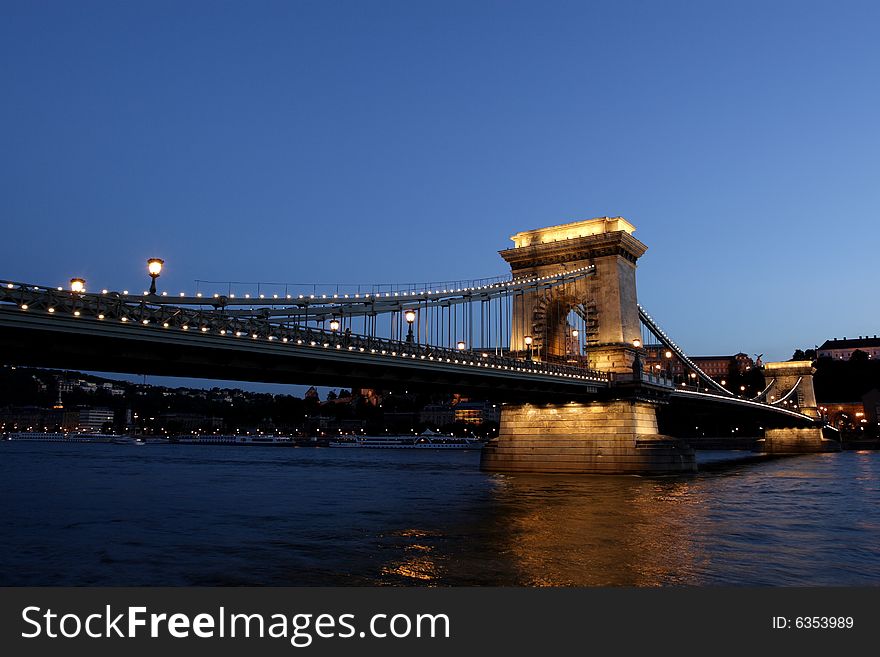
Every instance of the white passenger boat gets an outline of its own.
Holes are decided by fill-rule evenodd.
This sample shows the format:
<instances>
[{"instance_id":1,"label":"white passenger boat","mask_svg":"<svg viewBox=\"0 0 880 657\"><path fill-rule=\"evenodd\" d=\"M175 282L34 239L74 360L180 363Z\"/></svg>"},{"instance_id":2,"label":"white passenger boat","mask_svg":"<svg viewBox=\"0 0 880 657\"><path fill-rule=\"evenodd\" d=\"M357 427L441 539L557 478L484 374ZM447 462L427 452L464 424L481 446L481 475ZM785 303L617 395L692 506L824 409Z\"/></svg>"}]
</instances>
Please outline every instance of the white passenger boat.
<instances>
[{"instance_id":1,"label":"white passenger boat","mask_svg":"<svg viewBox=\"0 0 880 657\"><path fill-rule=\"evenodd\" d=\"M23 441L43 442L94 443L109 443L117 437L113 435L94 433L60 432L13 432L8 435L8 440Z\"/></svg>"},{"instance_id":2,"label":"white passenger boat","mask_svg":"<svg viewBox=\"0 0 880 657\"><path fill-rule=\"evenodd\" d=\"M405 449L429 449L448 450L481 449L485 443L475 438L447 436L434 432L426 431L419 435L395 435L373 436L347 434L330 440L329 447L350 448Z\"/></svg>"},{"instance_id":3,"label":"white passenger boat","mask_svg":"<svg viewBox=\"0 0 880 657\"><path fill-rule=\"evenodd\" d=\"M250 435L240 436L242 435L183 435L176 438L175 442L185 444L216 445L220 444L225 445L266 446L290 446L294 443L289 436Z\"/></svg>"}]
</instances>

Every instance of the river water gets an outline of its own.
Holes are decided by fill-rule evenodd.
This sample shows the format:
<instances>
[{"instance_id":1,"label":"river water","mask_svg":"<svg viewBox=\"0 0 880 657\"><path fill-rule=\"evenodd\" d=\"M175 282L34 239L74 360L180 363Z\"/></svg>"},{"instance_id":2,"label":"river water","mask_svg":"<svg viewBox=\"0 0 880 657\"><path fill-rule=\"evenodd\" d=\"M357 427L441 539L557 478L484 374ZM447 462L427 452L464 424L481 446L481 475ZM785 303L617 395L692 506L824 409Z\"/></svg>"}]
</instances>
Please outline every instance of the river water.
<instances>
[{"instance_id":1,"label":"river water","mask_svg":"<svg viewBox=\"0 0 880 657\"><path fill-rule=\"evenodd\" d=\"M138 446L5 442L0 444L0 585L523 585L527 586L666 585L880 585L880 453L867 452L809 455L739 464L730 461L694 476L662 478L495 475L480 472L478 452L161 445ZM699 453L703 463L737 457L738 453Z\"/></svg>"}]
</instances>

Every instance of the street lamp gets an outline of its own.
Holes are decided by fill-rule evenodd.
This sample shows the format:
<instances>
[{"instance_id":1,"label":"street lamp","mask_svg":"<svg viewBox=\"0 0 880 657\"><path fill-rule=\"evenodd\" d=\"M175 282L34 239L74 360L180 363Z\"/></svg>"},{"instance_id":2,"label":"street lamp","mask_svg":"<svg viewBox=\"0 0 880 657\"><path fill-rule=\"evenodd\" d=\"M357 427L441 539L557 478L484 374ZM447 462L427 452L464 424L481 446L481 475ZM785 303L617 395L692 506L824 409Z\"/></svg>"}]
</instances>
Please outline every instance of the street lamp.
<instances>
[{"instance_id":1,"label":"street lamp","mask_svg":"<svg viewBox=\"0 0 880 657\"><path fill-rule=\"evenodd\" d=\"M529 334L524 337L524 342L527 348L527 360L532 360L532 350L533 338Z\"/></svg>"},{"instance_id":2,"label":"street lamp","mask_svg":"<svg viewBox=\"0 0 880 657\"><path fill-rule=\"evenodd\" d=\"M157 258L151 258L147 260L148 273L151 278L151 284L149 294L154 295L156 294L156 280L160 275L164 264L164 260Z\"/></svg>"},{"instance_id":3,"label":"street lamp","mask_svg":"<svg viewBox=\"0 0 880 657\"><path fill-rule=\"evenodd\" d=\"M340 326L340 321L335 317L331 319L330 323L330 327L331 331L335 332L339 330Z\"/></svg>"},{"instance_id":4,"label":"street lamp","mask_svg":"<svg viewBox=\"0 0 880 657\"><path fill-rule=\"evenodd\" d=\"M405 319L408 324L408 331L406 339L406 343L414 343L413 328L413 324L416 318L416 314L415 310L411 309L407 309L404 313Z\"/></svg>"},{"instance_id":5,"label":"street lamp","mask_svg":"<svg viewBox=\"0 0 880 657\"><path fill-rule=\"evenodd\" d=\"M633 373L636 378L640 379L643 373L643 367L639 351L642 345L641 339L637 338L632 341L633 346L636 350L632 367Z\"/></svg>"},{"instance_id":6,"label":"street lamp","mask_svg":"<svg viewBox=\"0 0 880 657\"><path fill-rule=\"evenodd\" d=\"M671 381L673 378L672 367L672 363L671 359L673 354L671 350L666 350L664 355L667 360L667 378Z\"/></svg>"},{"instance_id":7,"label":"street lamp","mask_svg":"<svg viewBox=\"0 0 880 657\"><path fill-rule=\"evenodd\" d=\"M573 328L570 334L572 339L571 346L572 355L576 357L580 356L579 332L577 328ZM574 360L569 362L575 362Z\"/></svg>"},{"instance_id":8,"label":"street lamp","mask_svg":"<svg viewBox=\"0 0 880 657\"><path fill-rule=\"evenodd\" d=\"M85 287L86 281L81 278L70 278L70 288L72 292L77 293L81 293L85 292Z\"/></svg>"},{"instance_id":9,"label":"street lamp","mask_svg":"<svg viewBox=\"0 0 880 657\"><path fill-rule=\"evenodd\" d=\"M457 350L462 351L466 349L466 345L465 341L461 340L460 339L457 343Z\"/></svg>"}]
</instances>

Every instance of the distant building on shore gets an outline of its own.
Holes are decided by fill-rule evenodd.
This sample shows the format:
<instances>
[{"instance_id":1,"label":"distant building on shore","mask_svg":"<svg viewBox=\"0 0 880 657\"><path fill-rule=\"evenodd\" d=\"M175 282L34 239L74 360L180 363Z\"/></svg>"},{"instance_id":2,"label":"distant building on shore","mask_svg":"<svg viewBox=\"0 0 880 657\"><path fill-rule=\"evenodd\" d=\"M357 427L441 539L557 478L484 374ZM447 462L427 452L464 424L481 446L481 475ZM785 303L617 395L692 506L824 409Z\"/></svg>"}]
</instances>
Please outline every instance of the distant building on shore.
<instances>
[{"instance_id":1,"label":"distant building on shore","mask_svg":"<svg viewBox=\"0 0 880 657\"><path fill-rule=\"evenodd\" d=\"M741 352L733 355L715 356L690 356L691 361L710 377L719 381L736 375L740 375L754 367L756 363L746 354ZM662 345L645 345L646 355L644 363L651 373L665 373L670 369L674 377L686 376L691 372L685 365Z\"/></svg>"},{"instance_id":2,"label":"distant building on shore","mask_svg":"<svg viewBox=\"0 0 880 657\"><path fill-rule=\"evenodd\" d=\"M46 408L38 406L24 406L22 407L10 407L0 408L0 431L77 431L79 423L79 410L68 410L61 408Z\"/></svg>"},{"instance_id":3,"label":"distant building on shore","mask_svg":"<svg viewBox=\"0 0 880 657\"><path fill-rule=\"evenodd\" d=\"M477 425L487 422L499 422L500 418L500 407L496 404L486 401L461 401L453 407L454 417L454 421Z\"/></svg>"},{"instance_id":4,"label":"distant building on shore","mask_svg":"<svg viewBox=\"0 0 880 657\"><path fill-rule=\"evenodd\" d=\"M113 424L115 419L113 410L106 408L86 408L79 411L79 420L78 427L80 431L87 432L100 432L107 423Z\"/></svg>"},{"instance_id":5,"label":"distant building on shore","mask_svg":"<svg viewBox=\"0 0 880 657\"><path fill-rule=\"evenodd\" d=\"M834 338L830 340L826 340L818 349L817 354L817 358L831 358L837 360L849 360L854 352L858 350L867 353L869 358L880 358L880 339L876 334L872 337L868 336L860 336L856 339L848 339L845 337L841 339Z\"/></svg>"}]
</instances>

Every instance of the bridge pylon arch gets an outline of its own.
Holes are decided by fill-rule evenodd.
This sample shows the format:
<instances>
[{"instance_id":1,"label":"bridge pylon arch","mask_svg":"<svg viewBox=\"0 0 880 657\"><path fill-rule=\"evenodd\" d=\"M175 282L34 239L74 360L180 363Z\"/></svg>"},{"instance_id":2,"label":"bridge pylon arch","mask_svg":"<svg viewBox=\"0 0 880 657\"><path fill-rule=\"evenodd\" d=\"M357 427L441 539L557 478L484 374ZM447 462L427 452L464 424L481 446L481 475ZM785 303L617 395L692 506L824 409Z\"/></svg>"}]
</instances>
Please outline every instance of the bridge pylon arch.
<instances>
[{"instance_id":1,"label":"bridge pylon arch","mask_svg":"<svg viewBox=\"0 0 880 657\"><path fill-rule=\"evenodd\" d=\"M784 404L801 413L817 420L816 426L797 428L769 428L764 430L764 438L757 443L760 450L769 453L800 453L840 451L840 442L824 438L813 383L814 368L811 361L786 361L764 363L764 374L767 387L762 394L771 405L780 405Z\"/></svg>"},{"instance_id":2,"label":"bridge pylon arch","mask_svg":"<svg viewBox=\"0 0 880 657\"><path fill-rule=\"evenodd\" d=\"M499 253L510 265L514 279L538 278L589 266L594 267L594 274L560 286L524 291L513 298L510 351L551 360L567 356L567 316L573 308L587 321L587 358L592 369L608 372L622 380L632 376L639 351L633 341L642 338L635 275L637 261L648 248L632 235L636 227L621 217L604 217L513 234L514 247ZM604 399L591 402L563 401L551 404L516 403L502 406L500 436L482 451L482 468L492 471L634 474L659 474L695 471L694 450L679 440L659 434L655 409L660 397L651 395L637 381L619 386Z\"/></svg>"},{"instance_id":3,"label":"bridge pylon arch","mask_svg":"<svg viewBox=\"0 0 880 657\"><path fill-rule=\"evenodd\" d=\"M590 265L595 266L595 274L569 283L562 287L530 291L514 297L510 349L515 352L527 351L526 336L532 336L536 358L565 357L565 319L568 310L582 306L588 310L591 320L588 355L590 367L597 370L622 373L631 372L636 353L631 344L641 335L640 328L635 275L637 260L647 251L647 247L632 235L636 228L623 217L606 217L520 232L512 236L515 247L498 252L509 265L514 279L547 276Z\"/></svg>"}]
</instances>

